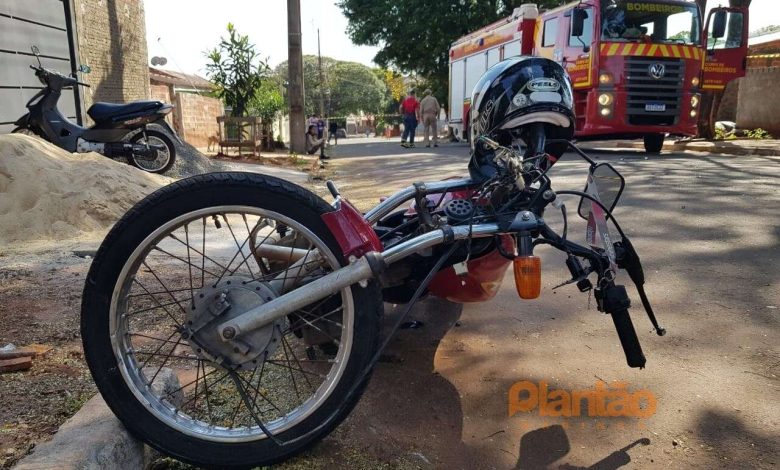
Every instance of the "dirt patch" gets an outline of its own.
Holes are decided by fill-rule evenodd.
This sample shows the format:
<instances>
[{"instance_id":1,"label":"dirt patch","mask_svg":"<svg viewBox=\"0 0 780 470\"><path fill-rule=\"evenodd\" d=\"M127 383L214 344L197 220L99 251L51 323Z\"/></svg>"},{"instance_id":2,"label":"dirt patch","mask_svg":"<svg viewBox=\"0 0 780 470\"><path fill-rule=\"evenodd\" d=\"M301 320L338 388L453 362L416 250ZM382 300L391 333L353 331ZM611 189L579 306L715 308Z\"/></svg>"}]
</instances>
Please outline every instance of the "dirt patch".
<instances>
[{"instance_id":1,"label":"dirt patch","mask_svg":"<svg viewBox=\"0 0 780 470\"><path fill-rule=\"evenodd\" d=\"M81 292L90 260L76 256L68 251L51 251L30 255L0 257L0 298L4 300L0 318L0 347L10 343L20 346L35 343L43 344L53 348L47 353L34 359L33 366L29 371L0 374L0 395L3 405L0 409L0 468L8 468L33 449L36 443L50 439L62 423L76 412L96 391L83 357L79 332L79 312Z\"/></svg>"}]
</instances>

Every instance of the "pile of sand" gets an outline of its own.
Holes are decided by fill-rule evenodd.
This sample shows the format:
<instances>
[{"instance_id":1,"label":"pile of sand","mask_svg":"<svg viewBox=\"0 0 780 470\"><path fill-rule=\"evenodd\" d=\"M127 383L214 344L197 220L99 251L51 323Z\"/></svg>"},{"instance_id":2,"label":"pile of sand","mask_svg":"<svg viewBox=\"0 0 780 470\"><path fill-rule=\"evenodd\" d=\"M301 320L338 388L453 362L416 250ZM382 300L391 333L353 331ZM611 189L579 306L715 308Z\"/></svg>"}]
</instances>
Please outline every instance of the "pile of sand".
<instances>
[{"instance_id":1,"label":"pile of sand","mask_svg":"<svg viewBox=\"0 0 780 470\"><path fill-rule=\"evenodd\" d=\"M147 173L130 166L94 153L84 154L72 154L40 139L23 135L0 135L0 246L45 240L59 240L76 238L107 231L129 208L148 194L173 180L169 178Z\"/></svg>"}]
</instances>

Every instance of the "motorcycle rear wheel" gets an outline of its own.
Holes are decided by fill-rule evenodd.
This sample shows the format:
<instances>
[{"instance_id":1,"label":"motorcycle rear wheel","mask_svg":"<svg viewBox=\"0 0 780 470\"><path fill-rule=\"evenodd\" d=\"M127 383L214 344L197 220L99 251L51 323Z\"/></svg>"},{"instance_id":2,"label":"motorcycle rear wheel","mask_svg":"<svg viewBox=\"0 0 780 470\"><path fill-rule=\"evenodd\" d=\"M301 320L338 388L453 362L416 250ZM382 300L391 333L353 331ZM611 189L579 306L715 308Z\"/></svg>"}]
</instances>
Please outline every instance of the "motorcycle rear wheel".
<instances>
[{"instance_id":1,"label":"motorcycle rear wheel","mask_svg":"<svg viewBox=\"0 0 780 470\"><path fill-rule=\"evenodd\" d=\"M161 174L165 173L175 164L176 152L175 146L171 138L166 134L162 132L154 130L148 130L136 134L130 139L130 143L135 144L146 143L165 146L165 150L158 152L157 158L151 159L145 158L139 155L131 154L126 157L129 164L144 171L152 173Z\"/></svg>"},{"instance_id":2,"label":"motorcycle rear wheel","mask_svg":"<svg viewBox=\"0 0 780 470\"><path fill-rule=\"evenodd\" d=\"M238 314L268 299L259 298L246 305L247 290L274 296L263 279L277 277L279 262L286 279L291 264L263 258L260 250L246 246L250 242L291 248L308 248L306 258L315 248L321 257L309 273L310 280L347 264L334 238L320 217L333 208L305 189L274 177L245 173L213 173L182 180L157 191L136 205L115 225L102 244L89 271L82 299L81 331L86 359L96 384L107 404L131 433L157 449L180 460L201 466L225 468L270 465L295 455L320 440L341 422L356 404L368 381L367 377L350 397L347 392L355 385L377 347L382 306L378 284L371 282L366 288L355 285L273 324L279 330L267 330L265 351L237 368L230 362L233 355L205 333L195 333L191 342L182 334L185 324L205 318L199 311L213 312L209 296L223 292L231 305L216 316ZM178 391L156 386L155 379L164 367L173 371L180 381ZM309 347L304 336L294 332L308 324L323 333L325 344ZM221 366L196 348L201 347L214 355L223 355ZM280 445L266 435L265 429L287 445ZM244 338L258 337L265 329Z\"/></svg>"}]
</instances>

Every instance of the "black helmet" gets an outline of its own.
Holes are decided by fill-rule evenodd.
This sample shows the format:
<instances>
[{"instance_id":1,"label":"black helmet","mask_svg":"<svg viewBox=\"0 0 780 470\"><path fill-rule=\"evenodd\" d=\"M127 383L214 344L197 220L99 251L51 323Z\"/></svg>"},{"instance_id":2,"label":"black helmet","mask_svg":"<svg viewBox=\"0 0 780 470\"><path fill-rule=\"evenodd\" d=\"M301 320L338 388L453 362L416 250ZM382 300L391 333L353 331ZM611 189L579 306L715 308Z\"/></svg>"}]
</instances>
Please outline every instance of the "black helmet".
<instances>
[{"instance_id":1,"label":"black helmet","mask_svg":"<svg viewBox=\"0 0 780 470\"><path fill-rule=\"evenodd\" d=\"M482 179L494 175L493 152L477 140L483 135L504 145L510 145L513 139L526 137L523 132L531 128L530 124L539 123L544 126L544 133L547 139L572 139L574 132L573 96L570 78L562 66L546 58L518 56L503 60L487 70L475 86L472 95L470 117L471 160L469 168L473 178ZM558 145L555 149L547 148L547 152L558 157L566 148Z\"/></svg>"}]
</instances>

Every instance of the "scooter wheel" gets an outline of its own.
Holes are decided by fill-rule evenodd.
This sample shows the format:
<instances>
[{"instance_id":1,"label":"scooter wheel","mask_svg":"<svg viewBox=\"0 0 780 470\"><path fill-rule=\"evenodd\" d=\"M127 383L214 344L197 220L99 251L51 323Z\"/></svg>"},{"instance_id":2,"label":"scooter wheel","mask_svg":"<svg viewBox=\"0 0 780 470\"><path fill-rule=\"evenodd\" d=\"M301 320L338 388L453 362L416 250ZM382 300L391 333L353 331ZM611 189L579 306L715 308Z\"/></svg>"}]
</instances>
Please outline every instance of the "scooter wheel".
<instances>
[{"instance_id":1,"label":"scooter wheel","mask_svg":"<svg viewBox=\"0 0 780 470\"><path fill-rule=\"evenodd\" d=\"M161 174L165 173L172 167L175 162L176 152L174 144L170 137L166 134L162 132L153 130L148 130L145 132L139 132L130 139L130 143L135 144L142 144L147 143L151 145L161 145L165 147L165 150L158 151L155 158L151 158L139 155L131 154L127 156L128 163L144 171L152 173Z\"/></svg>"}]
</instances>

